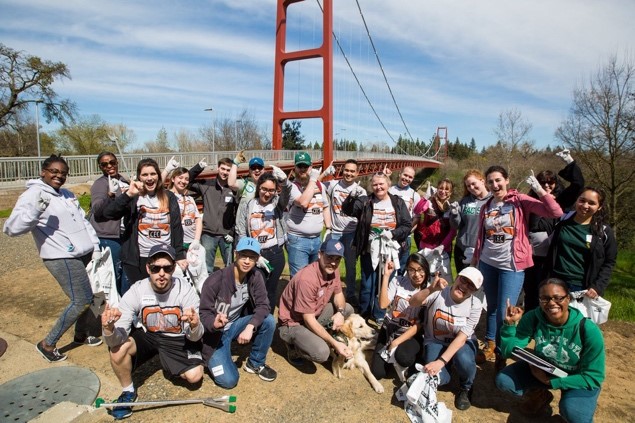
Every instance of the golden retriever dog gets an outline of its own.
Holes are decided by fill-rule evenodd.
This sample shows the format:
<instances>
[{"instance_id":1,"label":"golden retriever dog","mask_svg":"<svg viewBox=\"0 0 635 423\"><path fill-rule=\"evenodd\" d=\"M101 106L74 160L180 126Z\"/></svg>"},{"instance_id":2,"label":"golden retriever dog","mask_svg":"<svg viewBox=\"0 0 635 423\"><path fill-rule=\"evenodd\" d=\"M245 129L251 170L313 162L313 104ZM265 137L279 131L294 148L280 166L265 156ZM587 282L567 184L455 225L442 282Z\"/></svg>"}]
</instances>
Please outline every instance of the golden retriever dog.
<instances>
[{"instance_id":1,"label":"golden retriever dog","mask_svg":"<svg viewBox=\"0 0 635 423\"><path fill-rule=\"evenodd\" d=\"M357 314L351 314L346 320L335 336L336 339L342 339L353 352L353 356L348 360L341 356L333 352L334 356L332 366L332 372L339 379L343 378L342 373L342 369L348 369L359 368L365 377L377 393L383 393L384 389L374 376L371 371L364 352L374 350L376 342L376 334L375 330L366 324L364 318Z\"/></svg>"}]
</instances>

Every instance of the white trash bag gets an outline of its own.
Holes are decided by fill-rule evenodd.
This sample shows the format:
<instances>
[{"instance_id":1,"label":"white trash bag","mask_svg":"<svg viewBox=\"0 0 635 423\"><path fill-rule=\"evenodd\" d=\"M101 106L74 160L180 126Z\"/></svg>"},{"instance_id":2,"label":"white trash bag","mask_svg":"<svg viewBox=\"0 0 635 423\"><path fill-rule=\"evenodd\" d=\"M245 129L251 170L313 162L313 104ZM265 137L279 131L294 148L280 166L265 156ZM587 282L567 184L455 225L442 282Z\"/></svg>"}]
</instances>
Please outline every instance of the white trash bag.
<instances>
[{"instance_id":1,"label":"white trash bag","mask_svg":"<svg viewBox=\"0 0 635 423\"><path fill-rule=\"evenodd\" d=\"M585 295L587 290L572 292L571 295L571 300L569 306L577 309L587 318L598 324L604 324L608 319L609 313L612 303L605 299L599 296L595 298L591 298Z\"/></svg>"}]
</instances>

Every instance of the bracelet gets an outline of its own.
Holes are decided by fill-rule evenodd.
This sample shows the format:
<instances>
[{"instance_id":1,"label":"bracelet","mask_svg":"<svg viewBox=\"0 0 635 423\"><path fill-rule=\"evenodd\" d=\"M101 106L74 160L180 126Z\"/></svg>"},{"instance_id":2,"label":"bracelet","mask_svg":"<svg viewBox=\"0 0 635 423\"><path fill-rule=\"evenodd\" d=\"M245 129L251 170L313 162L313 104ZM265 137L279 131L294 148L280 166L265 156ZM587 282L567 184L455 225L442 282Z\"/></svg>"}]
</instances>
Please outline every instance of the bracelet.
<instances>
[{"instance_id":1,"label":"bracelet","mask_svg":"<svg viewBox=\"0 0 635 423\"><path fill-rule=\"evenodd\" d=\"M444 365L447 365L448 364L446 360L441 356L440 357L439 355L438 360L442 361Z\"/></svg>"}]
</instances>

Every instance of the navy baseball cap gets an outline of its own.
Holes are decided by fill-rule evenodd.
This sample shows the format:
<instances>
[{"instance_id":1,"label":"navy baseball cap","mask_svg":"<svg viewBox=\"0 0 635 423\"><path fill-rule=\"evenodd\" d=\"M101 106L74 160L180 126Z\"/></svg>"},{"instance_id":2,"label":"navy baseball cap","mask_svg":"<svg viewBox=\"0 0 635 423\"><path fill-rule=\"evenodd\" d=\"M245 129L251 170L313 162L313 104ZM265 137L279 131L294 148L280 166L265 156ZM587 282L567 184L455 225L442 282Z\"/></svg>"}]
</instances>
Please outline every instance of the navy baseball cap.
<instances>
[{"instance_id":1,"label":"navy baseball cap","mask_svg":"<svg viewBox=\"0 0 635 423\"><path fill-rule=\"evenodd\" d=\"M175 250L172 246L165 244L157 244L159 245L154 245L150 250L148 255L148 259L152 258L153 257L158 254L164 254L169 256L172 260L173 261L175 261L176 254Z\"/></svg>"},{"instance_id":2,"label":"navy baseball cap","mask_svg":"<svg viewBox=\"0 0 635 423\"><path fill-rule=\"evenodd\" d=\"M246 250L251 251L257 254L260 254L261 247L259 242L255 239L250 237L242 237L239 241L236 247L236 252L240 252Z\"/></svg>"},{"instance_id":3,"label":"navy baseball cap","mask_svg":"<svg viewBox=\"0 0 635 423\"><path fill-rule=\"evenodd\" d=\"M328 255L335 256L343 257L344 253L344 245L338 240L330 238L321 244L320 251Z\"/></svg>"},{"instance_id":4,"label":"navy baseball cap","mask_svg":"<svg viewBox=\"0 0 635 423\"><path fill-rule=\"evenodd\" d=\"M258 157L253 157L249 162L249 168L251 168L253 166L260 166L264 167L264 161L262 158Z\"/></svg>"}]
</instances>

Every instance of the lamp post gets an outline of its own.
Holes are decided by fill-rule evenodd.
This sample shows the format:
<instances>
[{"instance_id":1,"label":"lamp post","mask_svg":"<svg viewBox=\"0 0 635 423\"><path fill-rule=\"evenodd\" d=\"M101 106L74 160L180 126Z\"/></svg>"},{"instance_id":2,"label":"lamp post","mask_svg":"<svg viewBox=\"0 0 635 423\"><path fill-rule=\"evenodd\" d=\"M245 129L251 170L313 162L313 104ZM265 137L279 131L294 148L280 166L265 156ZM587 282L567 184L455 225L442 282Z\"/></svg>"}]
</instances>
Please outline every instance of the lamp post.
<instances>
[{"instance_id":1,"label":"lamp post","mask_svg":"<svg viewBox=\"0 0 635 423\"><path fill-rule=\"evenodd\" d=\"M212 152L216 151L215 150L215 122L212 113L212 127L213 131L212 136ZM210 113L213 112L213 108L209 107L211 108L204 109L204 111L209 111Z\"/></svg>"},{"instance_id":2,"label":"lamp post","mask_svg":"<svg viewBox=\"0 0 635 423\"><path fill-rule=\"evenodd\" d=\"M238 132L237 125L240 123L242 123L242 119L241 121L240 119L235 121L235 147L236 151L239 151L238 146Z\"/></svg>"},{"instance_id":3,"label":"lamp post","mask_svg":"<svg viewBox=\"0 0 635 423\"><path fill-rule=\"evenodd\" d=\"M39 103L43 101L41 100L36 100L35 103L36 116L35 114L36 122L36 131L37 151L38 159L42 158L41 157L41 148L39 132Z\"/></svg>"}]
</instances>

